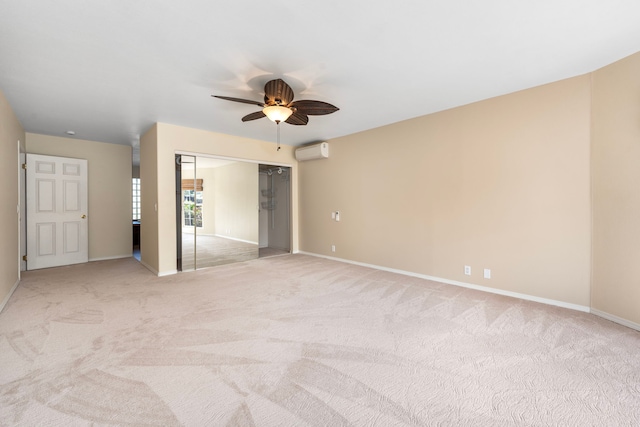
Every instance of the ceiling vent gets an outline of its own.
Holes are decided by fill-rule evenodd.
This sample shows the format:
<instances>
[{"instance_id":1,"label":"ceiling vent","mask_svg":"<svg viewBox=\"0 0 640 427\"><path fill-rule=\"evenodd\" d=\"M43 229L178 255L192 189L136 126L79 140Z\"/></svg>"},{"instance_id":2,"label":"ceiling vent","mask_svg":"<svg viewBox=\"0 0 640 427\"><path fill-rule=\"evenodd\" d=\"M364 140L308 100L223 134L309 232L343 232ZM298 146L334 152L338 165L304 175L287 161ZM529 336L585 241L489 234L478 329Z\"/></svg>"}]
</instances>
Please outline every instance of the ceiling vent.
<instances>
[{"instance_id":1,"label":"ceiling vent","mask_svg":"<svg viewBox=\"0 0 640 427\"><path fill-rule=\"evenodd\" d=\"M304 161L320 159L324 159L329 157L329 148L327 142L324 142L316 144L307 146L299 148L295 150L295 156L298 161Z\"/></svg>"}]
</instances>

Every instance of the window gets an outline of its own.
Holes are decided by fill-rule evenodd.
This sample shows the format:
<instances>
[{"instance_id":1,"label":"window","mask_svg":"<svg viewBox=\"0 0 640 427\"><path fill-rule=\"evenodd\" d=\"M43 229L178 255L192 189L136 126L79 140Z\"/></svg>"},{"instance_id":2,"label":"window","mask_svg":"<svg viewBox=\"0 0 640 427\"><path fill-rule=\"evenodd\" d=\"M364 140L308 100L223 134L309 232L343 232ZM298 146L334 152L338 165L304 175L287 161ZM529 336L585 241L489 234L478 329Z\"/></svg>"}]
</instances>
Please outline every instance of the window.
<instances>
[{"instance_id":1,"label":"window","mask_svg":"<svg viewBox=\"0 0 640 427\"><path fill-rule=\"evenodd\" d=\"M132 218L135 222L141 219L140 211L141 213L140 204L140 178L133 178L132 181Z\"/></svg>"},{"instance_id":2,"label":"window","mask_svg":"<svg viewBox=\"0 0 640 427\"><path fill-rule=\"evenodd\" d=\"M181 183L183 195L183 206L184 226L198 227L202 227L202 210L203 188L203 179L183 179Z\"/></svg>"},{"instance_id":3,"label":"window","mask_svg":"<svg viewBox=\"0 0 640 427\"><path fill-rule=\"evenodd\" d=\"M202 227L202 191L188 190L183 190L183 200L184 222L184 226L191 226Z\"/></svg>"}]
</instances>

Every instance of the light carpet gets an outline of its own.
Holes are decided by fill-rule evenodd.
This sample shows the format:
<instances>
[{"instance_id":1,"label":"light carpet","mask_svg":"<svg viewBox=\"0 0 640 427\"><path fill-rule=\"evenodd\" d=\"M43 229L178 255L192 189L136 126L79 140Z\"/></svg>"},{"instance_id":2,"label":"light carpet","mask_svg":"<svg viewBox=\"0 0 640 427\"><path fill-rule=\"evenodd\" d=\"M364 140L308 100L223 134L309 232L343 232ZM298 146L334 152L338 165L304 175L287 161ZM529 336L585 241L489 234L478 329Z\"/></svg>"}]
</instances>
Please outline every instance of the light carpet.
<instances>
[{"instance_id":1,"label":"light carpet","mask_svg":"<svg viewBox=\"0 0 640 427\"><path fill-rule=\"evenodd\" d=\"M105 261L24 273L23 280L0 317L0 421L1 425L42 426L139 425L232 426L461 426L549 425L560 426L640 426L640 333L592 315L304 255L285 255L157 278L132 259Z\"/></svg>"}]
</instances>

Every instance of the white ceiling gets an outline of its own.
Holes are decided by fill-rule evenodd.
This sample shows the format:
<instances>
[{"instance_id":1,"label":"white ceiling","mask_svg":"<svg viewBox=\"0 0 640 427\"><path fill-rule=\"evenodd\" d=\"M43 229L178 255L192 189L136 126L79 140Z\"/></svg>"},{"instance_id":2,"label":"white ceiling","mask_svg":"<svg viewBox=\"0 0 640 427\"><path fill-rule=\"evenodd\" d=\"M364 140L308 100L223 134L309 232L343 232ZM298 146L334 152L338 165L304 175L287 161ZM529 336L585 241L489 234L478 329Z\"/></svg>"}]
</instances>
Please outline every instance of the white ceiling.
<instances>
[{"instance_id":1,"label":"white ceiling","mask_svg":"<svg viewBox=\"0 0 640 427\"><path fill-rule=\"evenodd\" d=\"M27 132L64 136L72 129L77 138L136 146L140 136L156 121L270 141L276 141L276 126L266 119L242 123L240 118L260 108L213 98L211 94L262 100L264 82L281 77L293 88L297 99L317 99L335 104L341 110L328 116L312 116L307 126L281 125L282 144L297 145L334 138L487 98L586 73L640 50L640 0L407 0L403 1L357 0L223 1L201 0L119 0L97 1L75 0L0 0L0 86Z\"/></svg>"}]
</instances>

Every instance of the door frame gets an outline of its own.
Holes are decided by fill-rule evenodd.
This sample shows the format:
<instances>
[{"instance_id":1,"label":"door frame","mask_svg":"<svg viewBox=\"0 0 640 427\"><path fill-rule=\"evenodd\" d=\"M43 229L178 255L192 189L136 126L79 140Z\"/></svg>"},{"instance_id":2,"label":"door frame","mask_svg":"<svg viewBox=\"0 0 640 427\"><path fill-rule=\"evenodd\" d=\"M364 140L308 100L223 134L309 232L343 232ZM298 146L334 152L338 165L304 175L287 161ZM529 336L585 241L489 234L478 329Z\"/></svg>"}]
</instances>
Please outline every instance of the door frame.
<instances>
[{"instance_id":1,"label":"door frame","mask_svg":"<svg viewBox=\"0 0 640 427\"><path fill-rule=\"evenodd\" d=\"M26 270L26 260L22 257L26 257L26 197L26 170L23 166L24 164L26 168L26 154L22 148L20 140L18 140L18 218L19 235L18 256L18 278L21 279L21 272Z\"/></svg>"}]
</instances>

